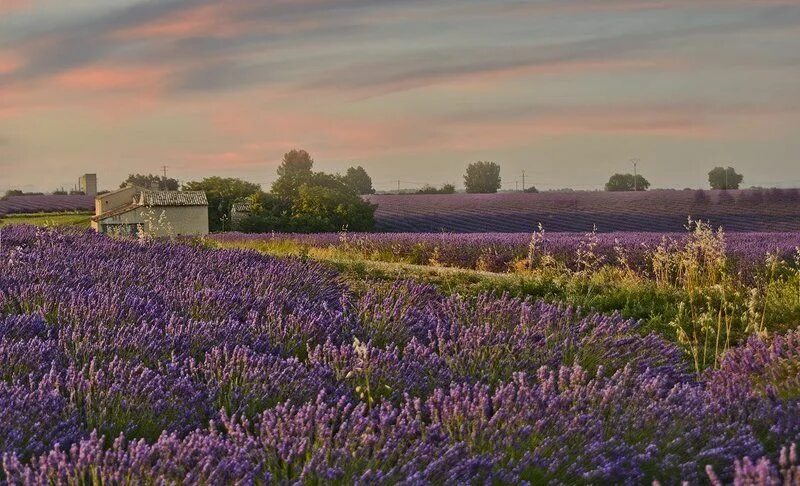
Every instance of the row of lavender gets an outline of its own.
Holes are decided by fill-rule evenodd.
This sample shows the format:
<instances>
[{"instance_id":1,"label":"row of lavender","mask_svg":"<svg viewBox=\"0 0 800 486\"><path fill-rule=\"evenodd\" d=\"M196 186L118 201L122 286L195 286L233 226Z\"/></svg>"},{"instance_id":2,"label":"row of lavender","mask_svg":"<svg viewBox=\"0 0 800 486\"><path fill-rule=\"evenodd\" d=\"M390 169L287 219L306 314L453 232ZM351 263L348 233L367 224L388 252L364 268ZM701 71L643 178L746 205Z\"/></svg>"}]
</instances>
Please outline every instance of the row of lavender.
<instances>
[{"instance_id":1,"label":"row of lavender","mask_svg":"<svg viewBox=\"0 0 800 486\"><path fill-rule=\"evenodd\" d=\"M721 369L698 377L690 372L679 348L655 335L642 336L635 323L613 315L581 317L569 309L514 298L443 296L433 288L405 282L375 287L364 296L352 295L336 276L316 264L265 257L252 252L214 251L183 245L118 241L91 234L62 233L19 227L3 231L0 247L0 439L4 479L13 483L270 482L551 482L638 483L655 478L665 483L709 477L715 480L796 477L795 450L781 448L800 439L800 384L796 373L800 350L800 333L765 341L755 338L727 356Z\"/></svg>"},{"instance_id":2,"label":"row of lavender","mask_svg":"<svg viewBox=\"0 0 800 486\"><path fill-rule=\"evenodd\" d=\"M305 234L272 233L258 234L225 233L212 236L215 240L223 242L253 242L276 243L289 241L320 248L331 247L359 252L365 255L396 259L418 264L438 263L447 266L495 271L507 271L518 261L528 259L532 236L524 233L339 233ZM537 233L536 251L540 254L547 254L571 268L576 268L580 251L592 251L602 264L619 264L621 259L636 269L646 271L652 252L661 245L671 248L683 246L690 233L633 233L629 232L585 234L579 233L545 233ZM800 232L790 233L729 233L725 235L726 250L735 271L748 271L764 262L769 252L789 261L796 256L800 247Z\"/></svg>"},{"instance_id":3,"label":"row of lavender","mask_svg":"<svg viewBox=\"0 0 800 486\"><path fill-rule=\"evenodd\" d=\"M53 212L78 211L94 211L94 199L92 196L76 195L27 195L25 196L12 196L4 199L0 199L0 217L9 214Z\"/></svg>"},{"instance_id":4,"label":"row of lavender","mask_svg":"<svg viewBox=\"0 0 800 486\"><path fill-rule=\"evenodd\" d=\"M754 189L730 191L693 191L661 190L625 192L582 191L566 192L431 195L367 195L368 200L376 205L376 229L387 232L434 232L443 231L463 233L492 231L501 232L526 232L541 222L551 231L574 232L588 232L595 226L599 232L624 231L645 231L654 232L681 231L688 215L725 227L727 231L800 231L800 191L796 189Z\"/></svg>"}]
</instances>

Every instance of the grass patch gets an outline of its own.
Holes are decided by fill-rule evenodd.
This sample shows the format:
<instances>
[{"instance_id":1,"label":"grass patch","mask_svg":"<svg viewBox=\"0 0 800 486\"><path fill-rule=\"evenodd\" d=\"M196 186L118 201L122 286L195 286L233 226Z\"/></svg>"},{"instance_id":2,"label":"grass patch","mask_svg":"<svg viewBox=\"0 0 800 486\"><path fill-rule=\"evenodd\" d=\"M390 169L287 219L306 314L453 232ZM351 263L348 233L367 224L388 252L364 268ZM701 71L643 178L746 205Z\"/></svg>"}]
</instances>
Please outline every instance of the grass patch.
<instances>
[{"instance_id":1,"label":"grass patch","mask_svg":"<svg viewBox=\"0 0 800 486\"><path fill-rule=\"evenodd\" d=\"M495 273L486 271L410 263L402 260L388 261L386 255L366 255L338 247L317 247L291 241L267 241L245 240L224 242L207 239L206 244L212 247L256 250L274 256L316 260L337 269L354 292L363 293L376 285L391 285L398 280L407 279L436 286L444 293L474 296L483 293L502 294L539 299L552 303L562 303L579 309L582 315L595 311L606 314L617 312L624 317L642 321L642 333L655 332L682 346L691 357L697 370L718 366L720 357L732 346L741 343L751 334L779 333L796 327L800 317L800 269L775 262L776 268L765 268L751 281L745 281L726 268L722 237L700 226L684 249L657 252L653 257L655 272L646 275L621 266L593 262L589 251L583 256L584 268L576 271L545 261L534 266L507 273Z\"/></svg>"},{"instance_id":2,"label":"grass patch","mask_svg":"<svg viewBox=\"0 0 800 486\"><path fill-rule=\"evenodd\" d=\"M505 293L519 297L530 297L556 303L563 303L589 311L593 310L605 313L617 311L625 317L644 320L648 323L647 327L666 332L666 323L677 313L666 311L679 297L675 292L658 288L653 283L634 278L609 278L599 273L589 279L540 272L518 273L498 273L459 268L370 260L351 253L346 253L333 248L318 248L285 242L276 243L250 242L229 243L211 242L212 247L256 250L269 255L284 257L308 258L328 264L340 272L351 288L358 293L363 293L370 287L381 283L389 285L400 279L408 279L437 286L443 293L471 296L487 293L500 294Z\"/></svg>"},{"instance_id":3,"label":"grass patch","mask_svg":"<svg viewBox=\"0 0 800 486\"><path fill-rule=\"evenodd\" d=\"M68 212L54 213L38 213L12 214L4 216L0 219L0 227L12 225L29 225L47 227L67 227L86 228L90 228L91 218L95 213L83 212Z\"/></svg>"}]
</instances>

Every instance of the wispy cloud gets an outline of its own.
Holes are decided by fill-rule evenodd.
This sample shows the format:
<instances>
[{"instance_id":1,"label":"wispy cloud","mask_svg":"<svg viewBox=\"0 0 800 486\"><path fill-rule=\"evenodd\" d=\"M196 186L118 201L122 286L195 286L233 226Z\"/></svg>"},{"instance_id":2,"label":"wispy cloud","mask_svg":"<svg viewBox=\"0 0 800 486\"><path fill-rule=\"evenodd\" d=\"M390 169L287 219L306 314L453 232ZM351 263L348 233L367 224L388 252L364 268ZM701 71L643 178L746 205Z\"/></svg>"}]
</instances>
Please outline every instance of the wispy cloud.
<instances>
[{"instance_id":1,"label":"wispy cloud","mask_svg":"<svg viewBox=\"0 0 800 486\"><path fill-rule=\"evenodd\" d=\"M604 30L572 40L542 42L536 39L536 26L526 32L524 23L516 26L521 35L509 39L491 32L480 32L458 44L448 39L438 48L400 34L396 42L405 42L402 48L374 52L357 61L364 41L391 44L391 39L380 39L381 22L391 22L393 12L399 10L397 2L358 0L317 1L233 0L228 2L177 0L143 3L108 12L95 18L77 19L45 32L33 32L15 39L10 47L24 55L25 62L10 69L0 64L0 84L35 81L97 64L163 64L171 68L174 91L226 90L279 80L275 73L293 73L288 82L316 89L361 90L369 87L379 92L413 88L455 78L511 71L529 70L606 64L610 70L633 57L676 39L777 28L800 25L800 7L776 0L759 3L763 8L739 17L674 25L629 29L625 32L608 33ZM525 9L664 9L689 6L693 3L680 0L643 2L614 0L607 2L492 2L495 14ZM756 1L713 0L718 6L754 8ZM466 11L480 6L481 2L451 3L451 8ZM335 59L316 56L315 51L331 51ZM404 2L405 8L415 7L416 2Z\"/></svg>"},{"instance_id":2,"label":"wispy cloud","mask_svg":"<svg viewBox=\"0 0 800 486\"><path fill-rule=\"evenodd\" d=\"M224 0L82 0L80 9L49 1L0 0L0 131L14 134L15 145L31 160L98 160L114 153L165 161L180 167L210 170L214 165L251 170L259 164L276 162L283 150L300 145L335 159L385 160L412 155L422 168L445 152L483 155L487 151L511 151L543 140L594 137L617 141L681 141L705 148L716 141L749 139L765 125L789 127L797 123L800 89L791 81L800 71L795 39L800 25L800 7L795 0L441 0ZM135 133L144 124L151 133L170 133L154 145L141 145ZM117 149L96 141L75 142L96 133L113 134ZM87 124L71 131L56 122L78 117Z\"/></svg>"}]
</instances>

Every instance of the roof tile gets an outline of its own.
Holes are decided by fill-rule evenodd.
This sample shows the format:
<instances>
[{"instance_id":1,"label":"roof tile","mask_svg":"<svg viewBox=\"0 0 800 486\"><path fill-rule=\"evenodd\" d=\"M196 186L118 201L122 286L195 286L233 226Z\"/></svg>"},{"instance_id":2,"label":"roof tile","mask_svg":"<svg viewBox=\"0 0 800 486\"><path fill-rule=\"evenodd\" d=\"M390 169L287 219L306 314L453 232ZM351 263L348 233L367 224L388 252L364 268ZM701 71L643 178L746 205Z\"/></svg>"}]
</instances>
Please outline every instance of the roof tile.
<instances>
[{"instance_id":1,"label":"roof tile","mask_svg":"<svg viewBox=\"0 0 800 486\"><path fill-rule=\"evenodd\" d=\"M208 206L208 201L206 195L203 191L143 191L140 196L139 200L139 204L152 207L157 206Z\"/></svg>"}]
</instances>

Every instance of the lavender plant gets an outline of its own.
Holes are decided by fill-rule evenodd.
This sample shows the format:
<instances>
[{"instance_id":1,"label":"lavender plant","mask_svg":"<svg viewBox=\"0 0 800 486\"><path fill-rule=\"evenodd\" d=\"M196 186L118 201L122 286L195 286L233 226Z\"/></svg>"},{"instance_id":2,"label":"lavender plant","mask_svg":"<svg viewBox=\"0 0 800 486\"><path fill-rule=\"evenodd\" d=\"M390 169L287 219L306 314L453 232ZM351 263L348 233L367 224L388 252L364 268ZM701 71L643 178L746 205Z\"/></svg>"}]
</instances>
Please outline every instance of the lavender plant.
<instances>
[{"instance_id":1,"label":"lavender plant","mask_svg":"<svg viewBox=\"0 0 800 486\"><path fill-rule=\"evenodd\" d=\"M76 484L431 483L601 483L640 484L646 482L796 480L796 453L780 447L800 440L799 339L796 332L774 335L753 334L741 347L732 340L715 369L698 372L679 346L631 319L501 294L444 295L435 288L406 281L387 285L369 282L367 292L353 292L338 274L312 261L274 258L249 251L213 250L171 241L127 241L86 233L16 227L4 230L0 262L0 447L3 457L2 480L11 484Z\"/></svg>"}]
</instances>

